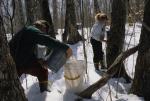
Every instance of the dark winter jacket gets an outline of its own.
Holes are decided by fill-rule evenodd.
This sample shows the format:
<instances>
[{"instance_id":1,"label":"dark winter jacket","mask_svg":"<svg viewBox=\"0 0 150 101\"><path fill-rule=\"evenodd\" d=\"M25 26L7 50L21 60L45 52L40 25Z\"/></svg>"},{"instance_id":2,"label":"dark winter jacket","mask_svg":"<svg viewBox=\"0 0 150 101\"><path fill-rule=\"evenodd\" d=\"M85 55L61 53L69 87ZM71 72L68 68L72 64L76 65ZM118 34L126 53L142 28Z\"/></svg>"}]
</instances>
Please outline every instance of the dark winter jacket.
<instances>
[{"instance_id":1,"label":"dark winter jacket","mask_svg":"<svg viewBox=\"0 0 150 101\"><path fill-rule=\"evenodd\" d=\"M33 53L35 53L34 50L37 44L45 45L46 46L50 49L56 49L58 48L63 50L61 51L66 51L69 47L67 45L60 42L54 39L42 32L40 30L33 26L29 26L24 28L16 34L15 35L9 43L10 48L10 52L16 64L17 68L23 67L27 67L33 62L37 60L37 56Z\"/></svg>"}]
</instances>

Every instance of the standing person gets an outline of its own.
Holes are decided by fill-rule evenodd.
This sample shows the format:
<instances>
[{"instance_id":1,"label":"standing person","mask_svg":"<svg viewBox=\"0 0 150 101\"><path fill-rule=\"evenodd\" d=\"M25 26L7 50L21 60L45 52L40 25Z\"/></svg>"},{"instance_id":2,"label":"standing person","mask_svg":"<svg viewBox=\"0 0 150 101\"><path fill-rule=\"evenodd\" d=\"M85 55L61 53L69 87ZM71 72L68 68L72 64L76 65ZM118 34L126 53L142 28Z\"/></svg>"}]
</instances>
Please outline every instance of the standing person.
<instances>
[{"instance_id":1,"label":"standing person","mask_svg":"<svg viewBox=\"0 0 150 101\"><path fill-rule=\"evenodd\" d=\"M22 30L15 34L15 35L9 43L10 48L10 52L16 64L16 67L19 78L23 73L28 74L30 74L37 77L39 81L40 90L41 92L46 91L50 91L50 89L48 86L48 68L45 68L46 62L47 61L41 61L41 59L38 59L35 53L35 49L37 45L38 44L47 46L50 49L58 49L58 48L65 52L66 52L66 57L69 58L72 54L72 50L67 45L60 42L54 39L47 35L47 34L49 30L49 25L47 21L43 20L38 20L31 26L24 27Z\"/></svg>"},{"instance_id":2,"label":"standing person","mask_svg":"<svg viewBox=\"0 0 150 101\"><path fill-rule=\"evenodd\" d=\"M106 42L106 40L104 40L105 32L105 28L107 19L108 19L106 15L107 14L102 13L98 13L97 15L96 13L95 19L95 23L92 28L91 31L91 36L90 43L91 41L94 57L93 55L93 60L95 68L95 69L99 71L99 62L101 66L101 69L105 69L106 68L104 64L103 58L103 54L104 54L102 50L102 42Z\"/></svg>"}]
</instances>

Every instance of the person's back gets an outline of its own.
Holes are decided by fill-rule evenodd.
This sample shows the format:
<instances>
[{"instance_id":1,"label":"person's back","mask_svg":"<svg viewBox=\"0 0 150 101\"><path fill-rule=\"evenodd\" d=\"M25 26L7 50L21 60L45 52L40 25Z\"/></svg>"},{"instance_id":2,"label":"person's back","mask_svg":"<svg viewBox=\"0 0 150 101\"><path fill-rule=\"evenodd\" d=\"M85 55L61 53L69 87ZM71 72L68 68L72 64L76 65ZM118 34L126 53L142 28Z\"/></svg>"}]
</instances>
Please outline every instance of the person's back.
<instances>
[{"instance_id":1,"label":"person's back","mask_svg":"<svg viewBox=\"0 0 150 101\"><path fill-rule=\"evenodd\" d=\"M24 28L16 34L10 42L9 44L10 46L11 53L16 63L17 67L23 66L28 67L28 65L37 59L37 58L34 53L34 51L36 44L33 39L34 35L32 34L36 34L39 30L39 32L41 31L36 28L32 26L28 26L30 27L26 27Z\"/></svg>"},{"instance_id":2,"label":"person's back","mask_svg":"<svg viewBox=\"0 0 150 101\"><path fill-rule=\"evenodd\" d=\"M103 23L96 21L98 22L94 22L96 23L92 26L91 33L91 37L98 41L101 41L101 38L103 41L104 37L104 33L105 31L104 29L103 31L104 27Z\"/></svg>"},{"instance_id":3,"label":"person's back","mask_svg":"<svg viewBox=\"0 0 150 101\"><path fill-rule=\"evenodd\" d=\"M25 26L24 28L15 34L12 38L9 43L10 51L11 54L17 66L18 64L18 62L16 62L20 59L18 59L18 55L20 54L20 48L21 44L20 44L22 37L22 36L25 32L26 28Z\"/></svg>"},{"instance_id":4,"label":"person's back","mask_svg":"<svg viewBox=\"0 0 150 101\"><path fill-rule=\"evenodd\" d=\"M37 20L33 26L29 26L24 28L16 34L15 35L9 43L10 48L10 52L16 64L16 67L19 78L23 73L32 75L37 77L39 81L40 90L41 92L46 91L50 91L48 85L48 69L44 67L43 69L43 66L47 65L47 61L46 61L39 59L38 58L35 53L35 49L37 45L37 44L44 45L50 49L52 49L57 50L58 48L63 52L64 52L67 58L69 58L72 54L72 50L67 45L60 42L54 39L47 35L46 34L49 30L49 26L47 22L44 20L39 20L38 22Z\"/></svg>"}]
</instances>

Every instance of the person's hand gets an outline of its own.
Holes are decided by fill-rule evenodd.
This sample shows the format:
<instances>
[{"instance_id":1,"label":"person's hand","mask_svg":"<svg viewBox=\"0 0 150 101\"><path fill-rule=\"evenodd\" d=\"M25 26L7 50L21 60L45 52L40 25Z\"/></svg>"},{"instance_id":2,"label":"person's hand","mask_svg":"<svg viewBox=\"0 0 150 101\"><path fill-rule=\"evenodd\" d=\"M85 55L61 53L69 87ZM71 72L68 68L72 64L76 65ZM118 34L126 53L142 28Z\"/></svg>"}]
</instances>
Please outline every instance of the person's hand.
<instances>
[{"instance_id":1,"label":"person's hand","mask_svg":"<svg viewBox=\"0 0 150 101\"><path fill-rule=\"evenodd\" d=\"M48 68L47 62L42 59L39 59L38 62L40 63L42 67L46 69L47 68Z\"/></svg>"},{"instance_id":2,"label":"person's hand","mask_svg":"<svg viewBox=\"0 0 150 101\"><path fill-rule=\"evenodd\" d=\"M66 57L69 58L72 54L72 49L70 48L68 48L66 52Z\"/></svg>"}]
</instances>

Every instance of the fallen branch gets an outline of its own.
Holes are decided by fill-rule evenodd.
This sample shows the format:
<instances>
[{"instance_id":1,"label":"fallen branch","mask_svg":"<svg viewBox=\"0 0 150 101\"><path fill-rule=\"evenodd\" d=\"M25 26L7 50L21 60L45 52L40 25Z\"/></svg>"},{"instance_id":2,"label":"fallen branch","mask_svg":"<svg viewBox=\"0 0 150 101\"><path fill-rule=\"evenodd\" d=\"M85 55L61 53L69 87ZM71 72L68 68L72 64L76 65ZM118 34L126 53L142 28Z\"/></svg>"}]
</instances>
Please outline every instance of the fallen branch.
<instances>
[{"instance_id":1,"label":"fallen branch","mask_svg":"<svg viewBox=\"0 0 150 101\"><path fill-rule=\"evenodd\" d=\"M79 97L87 98L91 98L92 94L107 83L110 78L114 76L112 75L116 75L115 74L119 68L115 68L117 64L121 63L123 61L128 57L133 54L138 50L139 45L136 46L126 51L121 53L115 60L111 66L109 68L102 78L95 83L90 86L86 89L77 95L81 96Z\"/></svg>"}]
</instances>

